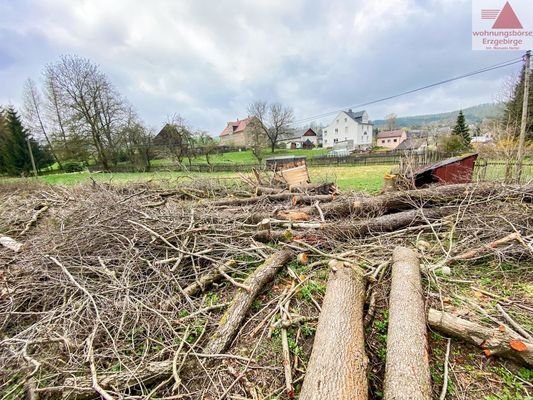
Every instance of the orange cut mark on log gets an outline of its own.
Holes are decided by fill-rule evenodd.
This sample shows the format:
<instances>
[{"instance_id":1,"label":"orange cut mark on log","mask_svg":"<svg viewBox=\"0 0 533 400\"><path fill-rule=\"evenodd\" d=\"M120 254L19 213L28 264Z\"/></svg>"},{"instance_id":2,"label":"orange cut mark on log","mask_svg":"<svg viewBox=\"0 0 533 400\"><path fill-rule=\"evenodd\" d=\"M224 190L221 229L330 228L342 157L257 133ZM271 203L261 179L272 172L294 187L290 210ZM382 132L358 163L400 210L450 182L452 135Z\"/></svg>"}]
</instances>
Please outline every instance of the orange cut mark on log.
<instances>
[{"instance_id":1,"label":"orange cut mark on log","mask_svg":"<svg viewBox=\"0 0 533 400\"><path fill-rule=\"evenodd\" d=\"M487 349L483 350L483 351L486 357L490 357L492 353L491 354L491 350Z\"/></svg>"},{"instance_id":2,"label":"orange cut mark on log","mask_svg":"<svg viewBox=\"0 0 533 400\"><path fill-rule=\"evenodd\" d=\"M518 340L511 340L510 343L511 348L519 352L522 352L527 350L527 347L522 341Z\"/></svg>"}]
</instances>

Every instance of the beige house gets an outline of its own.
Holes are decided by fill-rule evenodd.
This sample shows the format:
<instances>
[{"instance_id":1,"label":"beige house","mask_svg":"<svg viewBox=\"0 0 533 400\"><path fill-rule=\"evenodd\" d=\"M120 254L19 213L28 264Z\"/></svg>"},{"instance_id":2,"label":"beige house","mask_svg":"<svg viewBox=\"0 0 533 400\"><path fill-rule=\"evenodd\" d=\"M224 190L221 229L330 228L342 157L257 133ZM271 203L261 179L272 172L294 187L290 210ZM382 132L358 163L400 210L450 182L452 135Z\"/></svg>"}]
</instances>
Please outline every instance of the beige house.
<instances>
[{"instance_id":1,"label":"beige house","mask_svg":"<svg viewBox=\"0 0 533 400\"><path fill-rule=\"evenodd\" d=\"M391 150L395 149L398 145L407 139L407 133L403 130L396 130L392 131L383 131L377 134L377 139L377 143L376 141L377 146L387 148Z\"/></svg>"},{"instance_id":2,"label":"beige house","mask_svg":"<svg viewBox=\"0 0 533 400\"><path fill-rule=\"evenodd\" d=\"M220 141L219 145L226 146L246 147L249 143L251 132L253 128L254 123L260 123L258 119L252 116L242 120L232 121L228 122L226 128L219 134Z\"/></svg>"}]
</instances>

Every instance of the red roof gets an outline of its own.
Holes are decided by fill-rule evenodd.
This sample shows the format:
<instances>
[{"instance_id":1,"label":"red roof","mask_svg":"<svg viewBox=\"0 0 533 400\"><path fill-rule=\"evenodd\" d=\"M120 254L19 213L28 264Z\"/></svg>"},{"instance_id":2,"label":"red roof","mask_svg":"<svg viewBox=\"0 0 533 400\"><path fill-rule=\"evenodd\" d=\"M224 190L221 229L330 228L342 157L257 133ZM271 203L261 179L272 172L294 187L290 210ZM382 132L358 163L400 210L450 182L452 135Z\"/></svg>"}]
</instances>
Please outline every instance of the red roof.
<instances>
[{"instance_id":1,"label":"red roof","mask_svg":"<svg viewBox=\"0 0 533 400\"><path fill-rule=\"evenodd\" d=\"M404 133L404 131L402 130L395 130L391 131L383 131L378 133L377 138L380 139L386 138L401 137Z\"/></svg>"},{"instance_id":2,"label":"red roof","mask_svg":"<svg viewBox=\"0 0 533 400\"><path fill-rule=\"evenodd\" d=\"M226 128L221 132L219 136L226 136L244 131L248 124L252 121L254 117L248 117L248 118L241 120L234 121L228 122Z\"/></svg>"}]
</instances>

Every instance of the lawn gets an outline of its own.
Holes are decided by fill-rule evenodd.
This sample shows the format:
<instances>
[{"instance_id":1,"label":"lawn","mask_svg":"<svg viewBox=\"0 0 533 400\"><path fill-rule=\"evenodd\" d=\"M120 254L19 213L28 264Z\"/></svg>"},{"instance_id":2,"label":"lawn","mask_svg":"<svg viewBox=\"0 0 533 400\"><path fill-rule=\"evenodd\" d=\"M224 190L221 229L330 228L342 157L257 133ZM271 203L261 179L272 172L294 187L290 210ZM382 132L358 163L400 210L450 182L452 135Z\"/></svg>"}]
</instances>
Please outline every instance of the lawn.
<instances>
[{"instance_id":1,"label":"lawn","mask_svg":"<svg viewBox=\"0 0 533 400\"><path fill-rule=\"evenodd\" d=\"M228 152L221 154L214 154L209 157L210 163L215 164L257 164L258 162L250 150L245 151ZM295 156L306 156L310 158L327 154L330 150L328 149L319 148L311 150L297 149L292 150L288 149L276 149L273 154L268 150L264 150L262 154L264 159L274 156L294 155ZM151 161L151 164L155 166L171 165L175 163L170 159L159 159ZM201 156L196 158L192 159L192 163L197 164L207 164L205 156Z\"/></svg>"},{"instance_id":2,"label":"lawn","mask_svg":"<svg viewBox=\"0 0 533 400\"><path fill-rule=\"evenodd\" d=\"M51 184L73 185L78 184L88 184L92 182L91 178L98 182L103 182L117 184L139 183L149 181L172 185L183 179L203 178L208 179L218 179L231 182L238 178L238 174L232 173L195 173L173 172L131 173L97 173L93 174L86 172L57 174L47 175L39 177L39 181ZM369 166L329 167L310 167L309 172L312 182L316 183L330 181L335 181L341 190L365 191L371 193L377 192L381 189L384 175L390 171L391 165L375 165ZM0 184L5 183L30 182L35 178L0 178Z\"/></svg>"}]
</instances>

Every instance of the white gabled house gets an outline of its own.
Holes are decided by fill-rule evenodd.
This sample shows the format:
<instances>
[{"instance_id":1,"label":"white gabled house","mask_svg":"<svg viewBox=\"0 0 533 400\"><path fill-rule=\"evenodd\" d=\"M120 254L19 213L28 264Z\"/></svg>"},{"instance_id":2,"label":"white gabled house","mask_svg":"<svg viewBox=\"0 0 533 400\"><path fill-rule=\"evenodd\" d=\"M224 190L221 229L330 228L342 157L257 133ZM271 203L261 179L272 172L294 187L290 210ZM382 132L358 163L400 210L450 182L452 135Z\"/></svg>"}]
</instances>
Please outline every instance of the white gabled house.
<instances>
[{"instance_id":1,"label":"white gabled house","mask_svg":"<svg viewBox=\"0 0 533 400\"><path fill-rule=\"evenodd\" d=\"M353 112L350 108L349 110L340 112L327 127L323 129L323 147L345 148L351 150L358 148L365 149L371 147L373 142L373 125L369 120L367 111Z\"/></svg>"}]
</instances>

